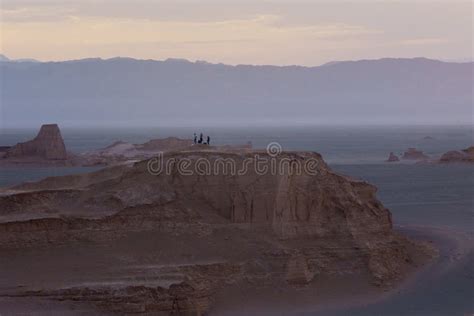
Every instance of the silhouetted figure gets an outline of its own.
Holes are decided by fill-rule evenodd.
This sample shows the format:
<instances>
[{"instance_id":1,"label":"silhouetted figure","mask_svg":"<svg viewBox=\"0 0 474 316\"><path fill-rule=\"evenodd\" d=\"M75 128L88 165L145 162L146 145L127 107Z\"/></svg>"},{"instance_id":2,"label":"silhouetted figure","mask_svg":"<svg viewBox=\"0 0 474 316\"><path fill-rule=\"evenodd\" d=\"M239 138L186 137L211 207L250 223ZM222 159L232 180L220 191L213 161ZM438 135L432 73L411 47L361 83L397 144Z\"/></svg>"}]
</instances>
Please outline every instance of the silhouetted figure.
<instances>
[{"instance_id":1,"label":"silhouetted figure","mask_svg":"<svg viewBox=\"0 0 474 316\"><path fill-rule=\"evenodd\" d=\"M203 143L203 135L204 134L200 133L200 137L198 143L201 144Z\"/></svg>"},{"instance_id":2,"label":"silhouetted figure","mask_svg":"<svg viewBox=\"0 0 474 316\"><path fill-rule=\"evenodd\" d=\"M194 134L194 144L198 143L197 142L197 136L195 132Z\"/></svg>"},{"instance_id":3,"label":"silhouetted figure","mask_svg":"<svg viewBox=\"0 0 474 316\"><path fill-rule=\"evenodd\" d=\"M207 144L210 145L210 136L207 136Z\"/></svg>"}]
</instances>

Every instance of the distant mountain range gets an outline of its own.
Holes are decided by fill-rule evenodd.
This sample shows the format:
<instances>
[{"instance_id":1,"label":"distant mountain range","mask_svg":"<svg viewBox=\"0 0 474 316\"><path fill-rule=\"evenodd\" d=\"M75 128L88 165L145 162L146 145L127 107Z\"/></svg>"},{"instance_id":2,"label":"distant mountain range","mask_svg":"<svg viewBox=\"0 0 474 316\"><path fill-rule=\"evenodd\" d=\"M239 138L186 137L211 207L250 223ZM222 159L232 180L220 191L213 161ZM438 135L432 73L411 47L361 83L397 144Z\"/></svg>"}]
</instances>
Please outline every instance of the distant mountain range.
<instances>
[{"instance_id":1,"label":"distant mountain range","mask_svg":"<svg viewBox=\"0 0 474 316\"><path fill-rule=\"evenodd\" d=\"M15 59L17 60L10 59L6 56L2 54L0 54L0 62L40 62L34 59Z\"/></svg>"},{"instance_id":2,"label":"distant mountain range","mask_svg":"<svg viewBox=\"0 0 474 316\"><path fill-rule=\"evenodd\" d=\"M474 62L452 63L422 58L406 59L390 59L333 62L318 67L229 65L173 59L163 61L139 60L128 58L92 59L58 62L39 62L32 60L11 61L1 54L0 59L1 91L1 123L5 125L36 125L47 122L95 125L100 124L112 125L116 123L155 125L177 122L208 123L298 122L331 123L443 123L472 122Z\"/></svg>"}]
</instances>

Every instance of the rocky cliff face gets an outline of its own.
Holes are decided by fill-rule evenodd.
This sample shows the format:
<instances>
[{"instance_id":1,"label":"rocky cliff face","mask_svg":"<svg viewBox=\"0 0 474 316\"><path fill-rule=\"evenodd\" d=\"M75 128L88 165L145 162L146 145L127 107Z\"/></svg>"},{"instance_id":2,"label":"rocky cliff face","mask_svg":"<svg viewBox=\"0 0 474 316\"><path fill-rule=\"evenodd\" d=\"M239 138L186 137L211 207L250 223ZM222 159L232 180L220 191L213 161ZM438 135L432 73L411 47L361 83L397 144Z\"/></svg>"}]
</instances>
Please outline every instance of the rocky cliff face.
<instances>
[{"instance_id":1,"label":"rocky cliff face","mask_svg":"<svg viewBox=\"0 0 474 316\"><path fill-rule=\"evenodd\" d=\"M38 247L55 248L70 244L76 250L82 245L114 245L97 247L108 253L107 258L121 258L107 266L90 250L80 258L88 263L77 268L81 273L69 282L70 286L36 289L25 288L19 295L31 294L53 298L95 302L106 309L131 308L129 297L134 301L133 312L171 312L178 305L185 306L186 311L202 312L211 306L216 290L235 284L248 283L260 286L315 284L320 277L327 275L364 275L369 283L388 284L399 279L412 264L411 252L424 252L423 248L392 231L391 213L375 198L376 187L333 173L317 153L282 153L276 158L266 153L200 150L170 152L159 160L166 168L154 175L149 172L154 160L142 161L131 166L115 167L86 175L52 178L14 188L0 196L0 248L25 251ZM252 163L256 153L270 163L270 169L263 173L254 171ZM11 266L4 267L0 266L0 274L11 274ZM92 273L91 262L101 262L96 274ZM297 168L309 161L314 165L311 170ZM133 299L136 291L149 293L139 299ZM272 172L272 163L285 168ZM205 167L220 165L219 171ZM48 262L55 261L48 255ZM232 160L236 171L232 171Z\"/></svg>"},{"instance_id":2,"label":"rocky cliff face","mask_svg":"<svg viewBox=\"0 0 474 316\"><path fill-rule=\"evenodd\" d=\"M22 143L20 143L8 149L5 155L5 158L39 158L49 160L63 160L67 159L66 147L62 138L60 130L57 124L45 124L47 125L42 125L38 135L32 140Z\"/></svg>"}]
</instances>

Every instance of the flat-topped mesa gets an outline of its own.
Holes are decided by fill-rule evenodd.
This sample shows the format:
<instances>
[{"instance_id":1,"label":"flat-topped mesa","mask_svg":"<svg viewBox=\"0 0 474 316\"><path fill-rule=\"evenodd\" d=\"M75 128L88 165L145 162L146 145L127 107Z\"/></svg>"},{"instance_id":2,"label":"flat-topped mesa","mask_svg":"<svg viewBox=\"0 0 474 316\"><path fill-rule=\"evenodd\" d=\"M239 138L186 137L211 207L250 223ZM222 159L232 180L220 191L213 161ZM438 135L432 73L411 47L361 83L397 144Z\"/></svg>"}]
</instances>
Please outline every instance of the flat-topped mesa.
<instances>
[{"instance_id":1,"label":"flat-topped mesa","mask_svg":"<svg viewBox=\"0 0 474 316\"><path fill-rule=\"evenodd\" d=\"M429 156L425 155L422 150L418 150L415 148L408 148L408 150L403 154L402 159L409 160L425 160L429 159Z\"/></svg>"},{"instance_id":2,"label":"flat-topped mesa","mask_svg":"<svg viewBox=\"0 0 474 316\"><path fill-rule=\"evenodd\" d=\"M67 155L66 148L59 128L57 124L46 124L41 126L41 128L37 136L32 140L17 144L6 151L5 158L40 158L48 160L67 160Z\"/></svg>"},{"instance_id":3,"label":"flat-topped mesa","mask_svg":"<svg viewBox=\"0 0 474 316\"><path fill-rule=\"evenodd\" d=\"M92 178L101 172L91 173L86 187L70 196L64 192L64 198L58 193L53 200L49 200L50 210L42 209L48 214L56 213L60 216L70 213L62 205L64 199L82 200L81 195L101 198L92 204L76 205L77 209L84 213L73 212L75 216L87 217L91 214L113 215L127 208L135 208L141 205L160 205L164 203L178 202L191 205L195 211L208 211L209 207L221 218L233 223L248 223L267 226L281 239L342 236L358 239L371 234L390 234L392 225L390 212L375 198L376 188L368 183L351 179L337 174L331 171L318 153L282 153L276 158L264 152L251 152L205 151L187 150L165 153L161 162L162 172L158 175L151 175L149 167L156 168L149 160L138 162L132 167L124 167L119 182ZM39 216L34 204L20 208L24 218L30 207L35 217ZM43 188L40 181L36 187L31 183L29 190L54 189L66 189L53 187ZM186 161L188 170L177 170L178 161ZM266 160L268 165L259 165L260 170L256 170L256 153L261 161ZM107 203L114 200L114 208ZM70 186L68 190L78 188ZM275 165L278 170L271 170Z\"/></svg>"}]
</instances>

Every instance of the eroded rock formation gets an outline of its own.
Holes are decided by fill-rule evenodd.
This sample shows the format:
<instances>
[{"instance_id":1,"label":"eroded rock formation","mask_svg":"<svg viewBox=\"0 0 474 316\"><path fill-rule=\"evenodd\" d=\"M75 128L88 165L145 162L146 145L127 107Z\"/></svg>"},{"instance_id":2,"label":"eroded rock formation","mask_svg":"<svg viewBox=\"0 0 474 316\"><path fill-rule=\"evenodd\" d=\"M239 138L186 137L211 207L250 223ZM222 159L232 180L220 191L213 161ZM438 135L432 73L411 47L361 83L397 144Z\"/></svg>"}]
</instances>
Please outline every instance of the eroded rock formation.
<instances>
[{"instance_id":1,"label":"eroded rock formation","mask_svg":"<svg viewBox=\"0 0 474 316\"><path fill-rule=\"evenodd\" d=\"M429 156L425 155L422 151L418 150L415 148L410 148L403 154L402 159L409 160L425 160L429 159Z\"/></svg>"},{"instance_id":2,"label":"eroded rock formation","mask_svg":"<svg viewBox=\"0 0 474 316\"><path fill-rule=\"evenodd\" d=\"M66 148L59 128L57 124L45 124L47 125L42 125L38 134L34 139L26 142L20 143L10 148L6 151L5 158L37 158L49 160L67 160L67 155Z\"/></svg>"},{"instance_id":3,"label":"eroded rock formation","mask_svg":"<svg viewBox=\"0 0 474 316\"><path fill-rule=\"evenodd\" d=\"M397 155L396 155L392 152L390 152L388 159L385 161L390 162L398 162L400 160Z\"/></svg>"},{"instance_id":4,"label":"eroded rock formation","mask_svg":"<svg viewBox=\"0 0 474 316\"><path fill-rule=\"evenodd\" d=\"M169 167L154 175L150 173L151 160L142 161L130 166L117 166L86 175L52 178L11 188L0 195L0 250L14 255L16 250L21 251L23 260L30 260L28 254L38 248L47 249L48 271L65 266L64 262L82 260L70 273L61 277L60 285L51 277L41 283L45 267L34 267L36 274L22 281L22 275L8 281L14 266L0 263L0 275L7 289L20 281L26 286L10 294L38 296L95 303L98 307L111 311L120 310L139 313L170 312L179 306L187 312L202 313L212 305L215 294L219 289L243 283L259 286L289 286L296 284L309 286L325 275L368 275L367 282L386 284L396 281L413 265L412 252L421 253L426 249L393 232L390 212L375 198L376 188L367 183L336 174L326 165L319 154L303 152L283 153L276 157L260 152L243 152L189 150L168 152L160 162ZM295 163L277 171L257 172L253 164L256 155L281 167L282 161ZM235 172L229 163L207 173L205 165L215 166L217 161L234 162ZM312 160L312 169L297 168ZM182 161L192 173L182 172ZM76 251L82 255L74 260ZM39 282L43 288L34 287Z\"/></svg>"},{"instance_id":5,"label":"eroded rock formation","mask_svg":"<svg viewBox=\"0 0 474 316\"><path fill-rule=\"evenodd\" d=\"M440 157L439 162L442 163L474 163L474 146L472 146L467 148L460 151L450 151L445 153Z\"/></svg>"}]
</instances>

